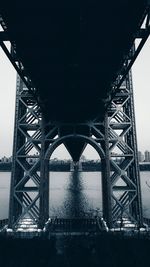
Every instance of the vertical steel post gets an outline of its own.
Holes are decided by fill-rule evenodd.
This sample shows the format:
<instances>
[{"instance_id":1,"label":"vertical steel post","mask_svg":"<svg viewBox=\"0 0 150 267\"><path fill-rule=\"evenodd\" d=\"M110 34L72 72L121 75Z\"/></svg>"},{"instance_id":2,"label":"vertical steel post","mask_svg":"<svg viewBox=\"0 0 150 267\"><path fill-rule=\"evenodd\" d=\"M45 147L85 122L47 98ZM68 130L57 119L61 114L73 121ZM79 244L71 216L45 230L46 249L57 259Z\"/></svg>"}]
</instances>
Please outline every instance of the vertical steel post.
<instances>
[{"instance_id":1,"label":"vertical steel post","mask_svg":"<svg viewBox=\"0 0 150 267\"><path fill-rule=\"evenodd\" d=\"M24 115L25 111L25 108L20 101L20 96L23 89L23 83L21 79L17 76L16 96L16 108L15 113L14 132L13 152L12 163L11 182L10 191L9 210L9 225L10 229L13 225L13 224L17 219L22 212L22 208L21 206L15 197L15 186L21 178L23 174L23 169L18 165L17 160L16 153L19 148L23 145L25 141L25 137L21 135L18 128L19 126L19 122L20 118ZM22 201L22 195L21 191L18 197L19 197L20 201Z\"/></svg>"},{"instance_id":2,"label":"vertical steel post","mask_svg":"<svg viewBox=\"0 0 150 267\"><path fill-rule=\"evenodd\" d=\"M40 184L40 210L39 225L42 229L43 228L45 223L49 216L49 160L45 159L45 154L47 149L46 136L46 124L45 119L43 114L42 116L42 120L41 127L42 127L41 134L42 132L41 139L41 149L40 162L41 166L40 168L41 176L40 174L41 179Z\"/></svg>"},{"instance_id":3,"label":"vertical steel post","mask_svg":"<svg viewBox=\"0 0 150 267\"><path fill-rule=\"evenodd\" d=\"M109 113L105 112L104 121L104 141L102 142L102 146L105 154L105 158L101 160L102 170L102 192L103 210L103 216L106 222L108 227L111 228L112 226L112 213L111 194L111 190L110 171L110 162L109 151L109 147L108 128L108 114Z\"/></svg>"},{"instance_id":4,"label":"vertical steel post","mask_svg":"<svg viewBox=\"0 0 150 267\"><path fill-rule=\"evenodd\" d=\"M129 172L133 179L136 184L137 189L137 193L136 197L131 206L131 212L136 219L140 227L141 226L143 225L143 219L142 204L141 191L140 172L138 158L137 138L136 129L135 114L134 103L133 88L132 75L131 71L129 71L126 81L126 85L131 94L130 97L130 103L125 106L125 111L128 116L130 116L132 124L132 131L128 137L127 135L127 143L133 148L134 154L134 159L132 164L129 168Z\"/></svg>"}]
</instances>

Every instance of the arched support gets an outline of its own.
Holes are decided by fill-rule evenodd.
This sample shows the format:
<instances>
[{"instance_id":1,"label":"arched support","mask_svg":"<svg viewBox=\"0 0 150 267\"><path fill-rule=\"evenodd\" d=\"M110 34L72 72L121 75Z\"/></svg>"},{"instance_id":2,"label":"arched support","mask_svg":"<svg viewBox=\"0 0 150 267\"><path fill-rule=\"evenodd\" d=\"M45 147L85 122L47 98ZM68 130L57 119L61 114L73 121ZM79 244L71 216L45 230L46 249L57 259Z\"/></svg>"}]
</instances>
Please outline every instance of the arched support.
<instances>
[{"instance_id":1,"label":"arched support","mask_svg":"<svg viewBox=\"0 0 150 267\"><path fill-rule=\"evenodd\" d=\"M48 206L49 200L48 196L49 194L49 189L48 185L47 188L45 185L47 184L49 173L49 160L52 154L57 147L63 143L68 140L80 139L94 147L95 149L104 163L106 158L103 149L100 144L90 137L78 134L71 134L61 137L58 136L58 138L53 140L53 143L50 143L47 140L51 141L47 138L49 134L49 132L46 137L47 144L48 143L49 143L49 146L45 152L45 156L44 160L42 164L42 170L43 174L41 174L41 177L43 177L41 187L41 195L40 204L41 202L40 208L41 206L40 215L40 226L43 227L47 219L47 215L49 212L49 204ZM103 212L106 214L105 218L109 225L110 225L111 218L110 214L111 210L111 202L109 203L107 202L112 200L111 199L111 197L107 198L103 197L103 204L106 210L109 210L109 216L107 216L108 212ZM110 187L108 186L107 185L107 181L105 182L105 180L103 183L104 187L102 190L104 195L110 196L109 195L109 191ZM102 175L102 179L106 180L107 179L106 175ZM107 166L107 163L105 163L105 166Z\"/></svg>"},{"instance_id":2,"label":"arched support","mask_svg":"<svg viewBox=\"0 0 150 267\"><path fill-rule=\"evenodd\" d=\"M45 157L45 159L49 159L54 151L59 145L63 143L68 139L70 140L71 139L75 139L73 138L84 140L85 142L90 144L98 153L101 159L104 159L105 158L105 154L100 144L99 146L98 144L95 140L90 137L78 134L70 134L59 138L55 140L54 141L49 147L46 152Z\"/></svg>"},{"instance_id":3,"label":"arched support","mask_svg":"<svg viewBox=\"0 0 150 267\"><path fill-rule=\"evenodd\" d=\"M102 163L102 189L103 209L103 214L104 218L107 223L108 227L111 228L112 226L112 220L111 207L112 209L111 200L111 191L110 172L109 149L108 136L108 116L106 113L105 117L105 121L103 129L105 138L102 142L103 148L102 148L101 144L94 140L94 138L81 135L78 134L74 135L75 134L64 136L62 137L57 139L54 143L50 145L46 152L45 158L46 162L51 156L54 151L59 145L63 143L68 139L70 140L75 138L80 139L91 145L98 153Z\"/></svg>"}]
</instances>

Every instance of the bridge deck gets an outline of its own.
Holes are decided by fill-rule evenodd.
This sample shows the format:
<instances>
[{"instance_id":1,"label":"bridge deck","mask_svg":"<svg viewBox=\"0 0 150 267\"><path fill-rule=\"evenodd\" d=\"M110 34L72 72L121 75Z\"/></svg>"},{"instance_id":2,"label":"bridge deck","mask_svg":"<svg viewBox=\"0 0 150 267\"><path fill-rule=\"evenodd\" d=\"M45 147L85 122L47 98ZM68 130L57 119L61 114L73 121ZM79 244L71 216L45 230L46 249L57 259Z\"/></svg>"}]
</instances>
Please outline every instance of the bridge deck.
<instances>
[{"instance_id":1,"label":"bridge deck","mask_svg":"<svg viewBox=\"0 0 150 267\"><path fill-rule=\"evenodd\" d=\"M38 90L38 94L43 102L43 108L48 119L63 121L81 121L90 119L98 115L97 113L103 114L104 105L102 100L110 90L110 83L115 80L117 73L121 66L124 58L128 54L132 42L145 8L147 1L143 0L122 1L118 0L112 1L58 1L20 1L19 0L13 1L3 0L0 4L0 8L2 16L8 27L8 35L11 40L15 41L16 45L17 55L22 61L28 73Z\"/></svg>"}]
</instances>

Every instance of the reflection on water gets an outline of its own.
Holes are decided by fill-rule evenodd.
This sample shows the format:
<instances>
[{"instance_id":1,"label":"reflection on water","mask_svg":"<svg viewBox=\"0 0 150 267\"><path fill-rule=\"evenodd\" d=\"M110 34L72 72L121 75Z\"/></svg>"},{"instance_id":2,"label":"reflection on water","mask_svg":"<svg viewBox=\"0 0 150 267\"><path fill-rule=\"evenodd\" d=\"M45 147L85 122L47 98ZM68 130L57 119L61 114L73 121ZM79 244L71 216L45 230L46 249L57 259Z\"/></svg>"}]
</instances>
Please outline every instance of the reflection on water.
<instances>
[{"instance_id":1,"label":"reflection on water","mask_svg":"<svg viewBox=\"0 0 150 267\"><path fill-rule=\"evenodd\" d=\"M10 180L10 173L6 172L0 172L0 219L3 219L8 218L8 212L9 200L9 196Z\"/></svg>"},{"instance_id":2,"label":"reflection on water","mask_svg":"<svg viewBox=\"0 0 150 267\"><path fill-rule=\"evenodd\" d=\"M141 172L141 186L142 196L143 212L144 216L150 218L150 189L147 185L147 182L150 186L150 172L148 171L146 172Z\"/></svg>"},{"instance_id":3,"label":"reflection on water","mask_svg":"<svg viewBox=\"0 0 150 267\"><path fill-rule=\"evenodd\" d=\"M70 173L69 176L69 181L66 194L64 197L64 210L66 210L66 216L71 218L74 217L81 217L85 216L84 214L88 209L89 211L89 204L84 193L84 185L81 173L75 171L74 173Z\"/></svg>"},{"instance_id":4,"label":"reflection on water","mask_svg":"<svg viewBox=\"0 0 150 267\"><path fill-rule=\"evenodd\" d=\"M102 205L101 182L101 172L81 172L77 173L65 172L50 172L50 187L49 191L50 201L49 212L51 217L64 217L64 218L88 216L92 214L97 210L102 210ZM10 183L10 173L4 172L0 172L0 219L8 217L9 189ZM142 192L143 208L144 216L150 218L150 189L146 183L150 184L150 172L141 172L141 184Z\"/></svg>"},{"instance_id":5,"label":"reflection on water","mask_svg":"<svg viewBox=\"0 0 150 267\"><path fill-rule=\"evenodd\" d=\"M93 213L94 210L101 209L101 173L86 173L76 172L70 173L66 172L60 173L56 173L52 172L50 175L50 210L49 212L51 217L62 217L67 218L88 216Z\"/></svg>"}]
</instances>

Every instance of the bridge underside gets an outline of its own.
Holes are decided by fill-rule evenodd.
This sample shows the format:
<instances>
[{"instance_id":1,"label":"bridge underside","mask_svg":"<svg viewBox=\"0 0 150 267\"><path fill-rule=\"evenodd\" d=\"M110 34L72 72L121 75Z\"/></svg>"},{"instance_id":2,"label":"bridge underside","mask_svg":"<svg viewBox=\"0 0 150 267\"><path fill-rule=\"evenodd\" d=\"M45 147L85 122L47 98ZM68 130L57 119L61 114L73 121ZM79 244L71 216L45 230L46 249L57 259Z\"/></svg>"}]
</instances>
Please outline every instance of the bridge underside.
<instances>
[{"instance_id":1,"label":"bridge underside","mask_svg":"<svg viewBox=\"0 0 150 267\"><path fill-rule=\"evenodd\" d=\"M35 87L39 102L43 110L47 120L71 122L86 121L95 118L98 114L103 121L104 110L104 100L111 94L112 84L116 79L125 59L131 48L140 23L144 13L147 1L143 0L122 1L118 0L112 1L70 1L43 1L21 1L6 1L1 1L0 10L2 16L7 26L6 37L13 42L15 42L15 61L20 60L23 64L23 69L22 76L27 75L32 81Z\"/></svg>"}]
</instances>

